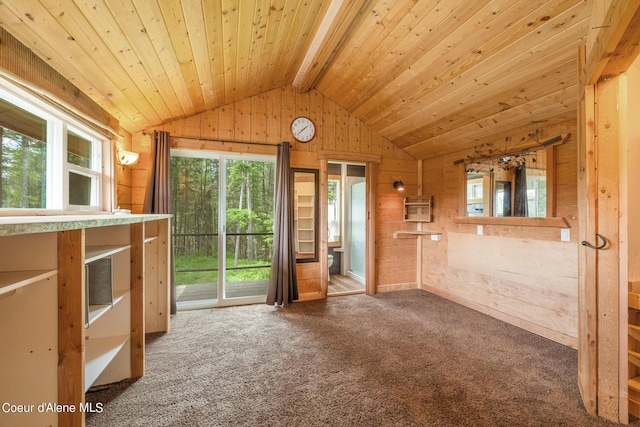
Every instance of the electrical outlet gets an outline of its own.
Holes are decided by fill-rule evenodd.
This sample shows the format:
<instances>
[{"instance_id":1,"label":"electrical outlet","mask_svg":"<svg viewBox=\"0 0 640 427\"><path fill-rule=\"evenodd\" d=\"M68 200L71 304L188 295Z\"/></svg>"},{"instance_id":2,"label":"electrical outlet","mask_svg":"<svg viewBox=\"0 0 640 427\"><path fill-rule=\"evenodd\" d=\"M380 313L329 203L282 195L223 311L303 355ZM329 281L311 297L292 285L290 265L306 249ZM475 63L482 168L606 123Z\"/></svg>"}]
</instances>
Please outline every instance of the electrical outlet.
<instances>
[{"instance_id":1,"label":"electrical outlet","mask_svg":"<svg viewBox=\"0 0 640 427\"><path fill-rule=\"evenodd\" d=\"M568 242L570 241L570 229L568 228L562 228L561 231L561 241Z\"/></svg>"},{"instance_id":2,"label":"electrical outlet","mask_svg":"<svg viewBox=\"0 0 640 427\"><path fill-rule=\"evenodd\" d=\"M483 225L478 225L477 228L477 234L479 235L483 235Z\"/></svg>"}]
</instances>

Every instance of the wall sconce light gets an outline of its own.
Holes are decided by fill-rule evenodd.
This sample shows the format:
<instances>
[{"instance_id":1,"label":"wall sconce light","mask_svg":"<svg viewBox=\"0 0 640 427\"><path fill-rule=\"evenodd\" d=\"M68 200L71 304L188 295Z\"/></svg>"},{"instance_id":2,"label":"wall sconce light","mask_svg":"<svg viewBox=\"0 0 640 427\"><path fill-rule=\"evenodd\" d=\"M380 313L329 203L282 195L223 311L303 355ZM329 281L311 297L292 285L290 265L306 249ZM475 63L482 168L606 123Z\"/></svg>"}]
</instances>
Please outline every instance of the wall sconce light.
<instances>
[{"instance_id":1,"label":"wall sconce light","mask_svg":"<svg viewBox=\"0 0 640 427\"><path fill-rule=\"evenodd\" d=\"M139 153L134 152L125 150L117 147L116 153L117 161L120 165L125 166L134 164L138 162L139 158Z\"/></svg>"},{"instance_id":2,"label":"wall sconce light","mask_svg":"<svg viewBox=\"0 0 640 427\"><path fill-rule=\"evenodd\" d=\"M404 185L402 181L395 181L393 184L394 189L395 189L398 191L404 191Z\"/></svg>"}]
</instances>

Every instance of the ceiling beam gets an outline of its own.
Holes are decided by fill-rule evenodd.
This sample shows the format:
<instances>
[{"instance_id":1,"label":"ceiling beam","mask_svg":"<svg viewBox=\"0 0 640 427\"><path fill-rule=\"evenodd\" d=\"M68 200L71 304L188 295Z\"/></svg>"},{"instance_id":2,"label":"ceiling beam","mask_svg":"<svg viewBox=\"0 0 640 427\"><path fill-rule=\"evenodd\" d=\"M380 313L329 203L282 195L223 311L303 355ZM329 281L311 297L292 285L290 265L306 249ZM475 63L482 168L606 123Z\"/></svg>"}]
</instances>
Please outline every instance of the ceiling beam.
<instances>
[{"instance_id":1,"label":"ceiling beam","mask_svg":"<svg viewBox=\"0 0 640 427\"><path fill-rule=\"evenodd\" d=\"M348 35L372 0L332 0L322 20L293 81L293 86L302 92L309 91L314 87Z\"/></svg>"}]
</instances>

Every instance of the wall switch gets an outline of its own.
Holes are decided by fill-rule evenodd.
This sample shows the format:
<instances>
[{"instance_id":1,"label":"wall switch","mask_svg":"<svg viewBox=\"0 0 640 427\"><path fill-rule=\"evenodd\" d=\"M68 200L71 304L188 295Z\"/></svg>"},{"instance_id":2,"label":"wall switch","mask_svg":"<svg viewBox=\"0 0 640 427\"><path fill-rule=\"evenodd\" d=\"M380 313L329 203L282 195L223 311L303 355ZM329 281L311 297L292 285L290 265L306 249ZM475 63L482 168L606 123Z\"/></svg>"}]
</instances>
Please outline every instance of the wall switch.
<instances>
[{"instance_id":1,"label":"wall switch","mask_svg":"<svg viewBox=\"0 0 640 427\"><path fill-rule=\"evenodd\" d=\"M479 235L483 235L483 225L478 225L477 228L477 234Z\"/></svg>"},{"instance_id":2,"label":"wall switch","mask_svg":"<svg viewBox=\"0 0 640 427\"><path fill-rule=\"evenodd\" d=\"M440 241L442 236L440 235L442 234L431 234L430 237L432 241Z\"/></svg>"},{"instance_id":3,"label":"wall switch","mask_svg":"<svg viewBox=\"0 0 640 427\"><path fill-rule=\"evenodd\" d=\"M568 228L562 228L561 231L561 241L568 242L570 241L570 229Z\"/></svg>"}]
</instances>

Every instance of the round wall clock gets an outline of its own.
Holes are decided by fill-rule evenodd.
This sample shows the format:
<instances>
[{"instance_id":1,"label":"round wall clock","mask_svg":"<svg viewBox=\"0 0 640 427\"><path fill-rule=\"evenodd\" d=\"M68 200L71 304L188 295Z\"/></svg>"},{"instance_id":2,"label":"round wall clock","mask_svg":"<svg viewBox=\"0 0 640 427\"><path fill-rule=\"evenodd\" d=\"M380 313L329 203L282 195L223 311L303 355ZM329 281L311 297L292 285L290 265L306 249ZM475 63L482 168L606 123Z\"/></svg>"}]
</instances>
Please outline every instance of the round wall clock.
<instances>
[{"instance_id":1,"label":"round wall clock","mask_svg":"<svg viewBox=\"0 0 640 427\"><path fill-rule=\"evenodd\" d=\"M298 141L303 142L307 142L311 140L315 134L315 127L312 121L305 117L298 117L292 122L291 129L293 135Z\"/></svg>"}]
</instances>

